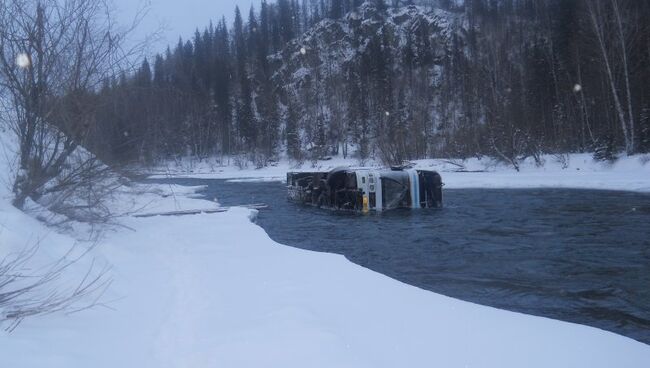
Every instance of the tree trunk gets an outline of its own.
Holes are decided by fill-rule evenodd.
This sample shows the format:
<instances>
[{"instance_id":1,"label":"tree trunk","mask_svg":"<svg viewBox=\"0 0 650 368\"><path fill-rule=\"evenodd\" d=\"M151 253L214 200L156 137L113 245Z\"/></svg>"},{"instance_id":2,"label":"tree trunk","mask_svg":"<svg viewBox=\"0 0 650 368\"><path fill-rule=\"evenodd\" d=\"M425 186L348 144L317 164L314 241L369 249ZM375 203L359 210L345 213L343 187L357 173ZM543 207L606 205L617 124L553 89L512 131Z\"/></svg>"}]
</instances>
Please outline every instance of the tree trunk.
<instances>
[{"instance_id":1,"label":"tree trunk","mask_svg":"<svg viewBox=\"0 0 650 368\"><path fill-rule=\"evenodd\" d=\"M623 63L627 103L630 134L631 152L628 152L628 154L635 152L635 125L632 104L632 99L630 83L627 50L625 38L618 0L611 0L616 19L618 35L621 48Z\"/></svg>"},{"instance_id":2,"label":"tree trunk","mask_svg":"<svg viewBox=\"0 0 650 368\"><path fill-rule=\"evenodd\" d=\"M629 133L624 111L617 91L614 75L609 58L605 42L605 38L603 20L598 18L602 13L602 9L600 9L600 1L586 1L591 22L598 41L600 51L601 51L609 86L614 99L614 102L617 115L623 134L627 153L629 154L633 153L634 146Z\"/></svg>"}]
</instances>

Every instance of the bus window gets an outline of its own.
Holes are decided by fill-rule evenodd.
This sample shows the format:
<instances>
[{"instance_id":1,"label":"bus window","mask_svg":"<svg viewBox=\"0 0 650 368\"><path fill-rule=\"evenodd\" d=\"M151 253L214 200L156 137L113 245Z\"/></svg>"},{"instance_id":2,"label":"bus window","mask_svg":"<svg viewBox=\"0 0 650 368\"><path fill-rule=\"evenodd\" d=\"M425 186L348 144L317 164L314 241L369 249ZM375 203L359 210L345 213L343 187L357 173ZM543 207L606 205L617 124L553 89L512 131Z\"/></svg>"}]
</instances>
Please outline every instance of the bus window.
<instances>
[{"instance_id":1,"label":"bus window","mask_svg":"<svg viewBox=\"0 0 650 368\"><path fill-rule=\"evenodd\" d=\"M409 181L408 177L394 179L387 177L381 177L383 209L389 209L407 207L407 208L411 206L410 189Z\"/></svg>"}]
</instances>

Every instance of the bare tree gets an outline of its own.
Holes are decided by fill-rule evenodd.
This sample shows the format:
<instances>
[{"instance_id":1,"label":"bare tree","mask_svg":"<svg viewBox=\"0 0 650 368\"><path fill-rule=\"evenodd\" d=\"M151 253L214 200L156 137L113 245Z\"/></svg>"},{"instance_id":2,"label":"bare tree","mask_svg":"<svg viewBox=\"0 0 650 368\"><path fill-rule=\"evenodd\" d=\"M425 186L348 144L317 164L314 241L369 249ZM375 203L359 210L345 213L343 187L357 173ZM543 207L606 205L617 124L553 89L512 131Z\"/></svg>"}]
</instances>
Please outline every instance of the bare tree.
<instances>
[{"instance_id":1,"label":"bare tree","mask_svg":"<svg viewBox=\"0 0 650 368\"><path fill-rule=\"evenodd\" d=\"M626 40L626 30L624 30L624 25L621 14L621 6L618 0L611 0L611 4L614 11L617 34L617 40L620 46L621 55L623 67L623 75L624 79L628 113L630 132L630 140L632 145L631 150L633 154L635 151L635 127L634 114L632 104L632 97L630 79L630 72L628 52L628 44Z\"/></svg>"},{"instance_id":2,"label":"bare tree","mask_svg":"<svg viewBox=\"0 0 650 368\"><path fill-rule=\"evenodd\" d=\"M608 0L615 18L611 20L607 10L605 0L590 0L585 2L590 22L597 41L610 90L613 98L617 117L624 137L626 151L629 155L635 152L634 121L632 106L632 100L629 76L628 55L628 49L621 13L622 8L617 0ZM623 64L623 77L625 86L627 105L627 114L621 100L616 73L613 66L618 63ZM610 38L610 27L614 27L616 37ZM613 60L613 55L620 55L621 60Z\"/></svg>"},{"instance_id":3,"label":"bare tree","mask_svg":"<svg viewBox=\"0 0 650 368\"><path fill-rule=\"evenodd\" d=\"M14 131L20 142L19 166L13 186L14 198L13 205L22 209L27 198L37 199L61 187L52 184L52 180L62 175L71 165L70 158L84 142L85 138L94 126L95 114L100 101L93 95L102 81L113 75L130 60L135 48L126 51L123 46L127 33L134 28L119 29L112 17L110 5L104 0L5 0L0 3L0 87L8 96L0 113L0 120ZM94 175L81 175L73 168L73 176L63 180L69 186L74 182L70 179L92 179ZM99 166L83 163L79 168L94 169ZM95 160L91 155L87 155L87 160Z\"/></svg>"}]
</instances>

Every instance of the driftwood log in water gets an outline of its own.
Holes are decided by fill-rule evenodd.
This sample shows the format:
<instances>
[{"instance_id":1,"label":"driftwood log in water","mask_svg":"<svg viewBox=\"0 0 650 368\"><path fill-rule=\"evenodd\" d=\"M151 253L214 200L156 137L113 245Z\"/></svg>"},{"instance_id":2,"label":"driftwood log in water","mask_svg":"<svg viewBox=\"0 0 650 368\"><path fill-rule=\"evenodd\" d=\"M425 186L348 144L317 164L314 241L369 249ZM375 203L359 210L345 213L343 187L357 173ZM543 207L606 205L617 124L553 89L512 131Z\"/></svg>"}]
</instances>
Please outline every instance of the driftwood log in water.
<instances>
[{"instance_id":1,"label":"driftwood log in water","mask_svg":"<svg viewBox=\"0 0 650 368\"><path fill-rule=\"evenodd\" d=\"M244 205L239 206L223 207L207 209L194 209L174 211L153 213L139 214L133 216L135 217L142 218L160 216L176 216L193 215L202 214L219 213L228 211L232 207L242 207L250 209L256 209L256 210L268 208L268 205L261 203Z\"/></svg>"}]
</instances>

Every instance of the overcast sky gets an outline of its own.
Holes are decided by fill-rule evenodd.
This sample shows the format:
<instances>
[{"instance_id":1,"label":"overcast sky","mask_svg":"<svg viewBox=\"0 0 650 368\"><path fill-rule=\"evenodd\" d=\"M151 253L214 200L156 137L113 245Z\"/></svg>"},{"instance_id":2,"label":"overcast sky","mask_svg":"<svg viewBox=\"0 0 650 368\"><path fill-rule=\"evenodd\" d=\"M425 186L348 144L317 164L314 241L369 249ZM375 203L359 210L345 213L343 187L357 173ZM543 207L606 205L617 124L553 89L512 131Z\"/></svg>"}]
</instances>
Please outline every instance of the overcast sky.
<instances>
[{"instance_id":1,"label":"overcast sky","mask_svg":"<svg viewBox=\"0 0 650 368\"><path fill-rule=\"evenodd\" d=\"M233 21L235 5L239 5L243 14L247 15L252 3L259 7L259 0L113 0L117 8L118 14L121 22L126 24L132 22L138 10L148 5L149 11L146 17L140 25L135 36L141 38L164 26L161 40L157 45L153 45L151 51L155 52L162 51L169 44L175 44L181 35L185 40L191 37L197 27L202 30L212 20L216 23L224 14L229 23Z\"/></svg>"}]
</instances>

